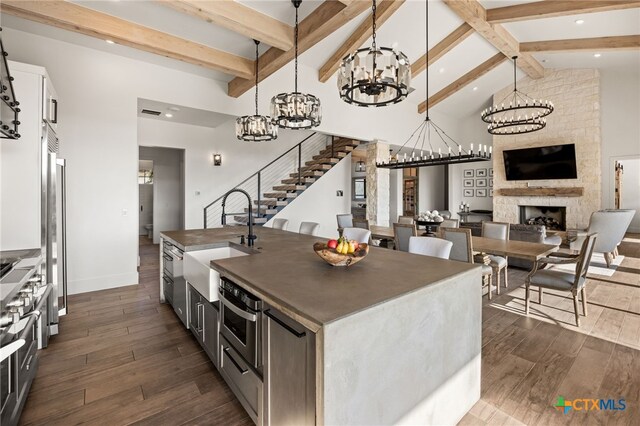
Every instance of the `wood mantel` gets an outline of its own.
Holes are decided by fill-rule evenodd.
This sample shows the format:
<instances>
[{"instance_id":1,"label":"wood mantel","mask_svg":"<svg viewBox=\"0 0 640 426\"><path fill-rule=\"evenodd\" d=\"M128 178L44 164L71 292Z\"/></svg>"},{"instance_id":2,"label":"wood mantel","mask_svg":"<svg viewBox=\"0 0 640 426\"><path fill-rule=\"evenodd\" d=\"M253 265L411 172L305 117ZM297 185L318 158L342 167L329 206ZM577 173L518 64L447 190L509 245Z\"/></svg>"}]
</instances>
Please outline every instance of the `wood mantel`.
<instances>
[{"instance_id":1,"label":"wood mantel","mask_svg":"<svg viewBox=\"0 0 640 426\"><path fill-rule=\"evenodd\" d=\"M584 191L584 187L524 187L522 188L502 188L498 190L498 194L504 196L547 196L570 197L579 197L583 195Z\"/></svg>"}]
</instances>

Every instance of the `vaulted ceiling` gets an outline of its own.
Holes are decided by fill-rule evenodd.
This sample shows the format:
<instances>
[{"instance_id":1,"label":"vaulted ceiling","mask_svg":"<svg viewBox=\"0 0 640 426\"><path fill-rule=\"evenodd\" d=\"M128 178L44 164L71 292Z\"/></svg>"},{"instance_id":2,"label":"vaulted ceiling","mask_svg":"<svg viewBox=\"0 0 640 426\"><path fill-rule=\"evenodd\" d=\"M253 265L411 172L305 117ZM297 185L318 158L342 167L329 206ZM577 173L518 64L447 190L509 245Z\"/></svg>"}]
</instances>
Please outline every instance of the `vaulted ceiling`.
<instances>
[{"instance_id":1,"label":"vaulted ceiling","mask_svg":"<svg viewBox=\"0 0 640 426\"><path fill-rule=\"evenodd\" d=\"M496 91L512 82L512 64L508 57L518 54L519 76L528 75L534 78L541 76L544 68L635 68L640 73L640 0L589 1L471 0L431 0L429 22L429 91L432 104L445 113L460 115L476 112ZM4 26L54 38L228 82L229 96L237 97L253 88L253 38L261 40L261 78L266 78L292 60L294 9L289 0L146 1L132 0L111 1L37 2L2 0L2 26ZM300 64L317 72L319 81L335 86L335 69L344 53L371 43L370 2L359 0L304 0L300 8ZM413 91L408 100L418 106L426 99L425 65L425 2L413 0L378 0L378 41L380 45L396 46L406 54L414 65Z\"/></svg>"}]
</instances>

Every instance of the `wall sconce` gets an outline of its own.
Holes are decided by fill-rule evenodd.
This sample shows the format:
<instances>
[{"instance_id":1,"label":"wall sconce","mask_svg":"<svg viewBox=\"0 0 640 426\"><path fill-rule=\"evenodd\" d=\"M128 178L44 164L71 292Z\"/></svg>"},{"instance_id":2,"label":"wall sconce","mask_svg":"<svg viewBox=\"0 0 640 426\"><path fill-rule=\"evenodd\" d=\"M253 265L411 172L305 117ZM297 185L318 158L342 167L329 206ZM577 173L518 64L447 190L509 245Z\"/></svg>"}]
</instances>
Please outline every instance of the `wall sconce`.
<instances>
[{"instance_id":1,"label":"wall sconce","mask_svg":"<svg viewBox=\"0 0 640 426\"><path fill-rule=\"evenodd\" d=\"M366 166L364 161L357 161L356 164L355 171L358 172L365 172L366 170Z\"/></svg>"},{"instance_id":2,"label":"wall sconce","mask_svg":"<svg viewBox=\"0 0 640 426\"><path fill-rule=\"evenodd\" d=\"M213 154L213 162L214 166L221 166L222 159L221 154Z\"/></svg>"}]
</instances>

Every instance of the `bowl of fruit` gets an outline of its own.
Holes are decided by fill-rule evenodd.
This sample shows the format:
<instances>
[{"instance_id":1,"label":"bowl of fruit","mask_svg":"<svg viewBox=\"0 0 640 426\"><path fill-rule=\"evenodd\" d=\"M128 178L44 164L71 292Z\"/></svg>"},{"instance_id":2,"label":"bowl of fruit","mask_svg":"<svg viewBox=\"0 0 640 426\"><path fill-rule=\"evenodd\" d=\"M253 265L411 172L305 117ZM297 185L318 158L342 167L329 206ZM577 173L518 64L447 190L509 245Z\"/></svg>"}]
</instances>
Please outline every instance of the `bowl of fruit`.
<instances>
[{"instance_id":1,"label":"bowl of fruit","mask_svg":"<svg viewBox=\"0 0 640 426\"><path fill-rule=\"evenodd\" d=\"M363 243L359 243L354 240L348 240L341 236L338 240L330 240L326 243L319 242L314 244L314 251L324 260L332 266L350 266L360 261L368 254L369 248L368 244Z\"/></svg>"}]
</instances>

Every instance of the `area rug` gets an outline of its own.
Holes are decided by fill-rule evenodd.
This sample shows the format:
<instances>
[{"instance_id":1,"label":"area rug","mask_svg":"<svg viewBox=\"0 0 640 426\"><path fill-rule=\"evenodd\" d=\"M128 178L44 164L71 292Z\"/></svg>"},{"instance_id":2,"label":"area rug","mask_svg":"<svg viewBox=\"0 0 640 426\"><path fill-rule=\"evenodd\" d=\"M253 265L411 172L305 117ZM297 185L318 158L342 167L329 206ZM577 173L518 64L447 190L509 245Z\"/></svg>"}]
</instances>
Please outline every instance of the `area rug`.
<instances>
[{"instance_id":1,"label":"area rug","mask_svg":"<svg viewBox=\"0 0 640 426\"><path fill-rule=\"evenodd\" d=\"M597 275L611 277L617 269L617 268L622 262L625 256L618 255L612 262L610 268L607 268L603 253L593 253L588 272L589 275ZM575 272L575 264L564 264L562 265L554 265L548 269L553 269L568 272Z\"/></svg>"}]
</instances>

